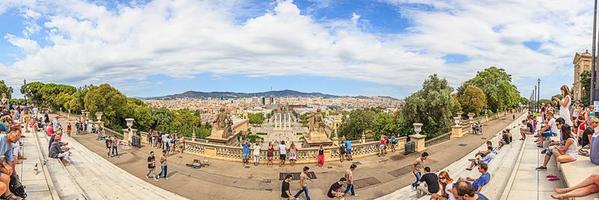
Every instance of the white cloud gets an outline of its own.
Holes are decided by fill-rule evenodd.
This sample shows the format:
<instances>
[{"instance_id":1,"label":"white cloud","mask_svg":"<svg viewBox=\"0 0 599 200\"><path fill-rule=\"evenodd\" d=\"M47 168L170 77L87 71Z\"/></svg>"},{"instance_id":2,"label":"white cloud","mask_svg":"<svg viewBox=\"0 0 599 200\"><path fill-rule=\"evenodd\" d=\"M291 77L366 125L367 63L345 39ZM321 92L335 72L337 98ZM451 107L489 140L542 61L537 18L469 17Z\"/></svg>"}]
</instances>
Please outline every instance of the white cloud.
<instances>
[{"instance_id":1,"label":"white cloud","mask_svg":"<svg viewBox=\"0 0 599 200\"><path fill-rule=\"evenodd\" d=\"M236 21L241 1L155 0L145 5L133 4L120 6L115 12L100 5L73 0L60 0L53 3L46 2L26 5L25 15L40 20L39 12L46 17L43 27L49 31L47 38L52 44L40 48L36 41L11 35L3 37L12 44L22 49L28 55L6 66L14 70L28 72L10 75L14 80L23 78L65 82L94 83L107 81L142 80L151 75L162 74L186 78L198 73L237 74L252 76L295 75L312 75L358 79L395 86L406 86L416 89L428 74L438 73L456 85L472 76L476 71L491 65L503 66L518 79L562 73L560 69L568 66L574 51L579 51L590 45L590 7L586 1L471 1L463 0L441 1L388 0L415 24L405 33L380 35L363 31L359 24L360 16L355 12L345 20L318 22L305 15L290 1L278 1L272 10L241 23ZM465 54L472 60L461 64L445 64L442 57L449 53ZM531 40L542 42L541 51L533 51L523 46L522 42ZM407 5L415 2L432 6L433 10L423 11ZM0 14L4 6L0 2Z\"/></svg>"}]
</instances>

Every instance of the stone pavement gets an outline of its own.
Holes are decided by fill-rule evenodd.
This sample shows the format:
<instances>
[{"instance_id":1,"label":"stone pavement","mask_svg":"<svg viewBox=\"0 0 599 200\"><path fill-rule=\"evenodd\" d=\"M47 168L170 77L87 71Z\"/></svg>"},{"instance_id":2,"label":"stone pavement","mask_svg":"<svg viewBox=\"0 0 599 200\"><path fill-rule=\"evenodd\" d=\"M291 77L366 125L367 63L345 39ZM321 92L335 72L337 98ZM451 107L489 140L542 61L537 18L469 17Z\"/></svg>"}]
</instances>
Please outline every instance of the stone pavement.
<instances>
[{"instance_id":1,"label":"stone pavement","mask_svg":"<svg viewBox=\"0 0 599 200\"><path fill-rule=\"evenodd\" d=\"M540 153L543 148L538 148L534 141L536 138L529 136L525 142L523 151L521 156L518 160L518 167L514 175L514 180L512 184L508 186L504 195L505 199L515 200L522 199L553 199L549 196L553 193L553 189L557 187L564 187L563 178L558 170L555 160L555 158L551 158L550 162L548 163L547 170L536 170L535 168L542 165L545 154ZM548 181L546 177L548 175L554 175L560 177L560 180L556 181ZM541 127L540 123L537 127Z\"/></svg>"},{"instance_id":2,"label":"stone pavement","mask_svg":"<svg viewBox=\"0 0 599 200\"><path fill-rule=\"evenodd\" d=\"M155 186L130 174L94 153L75 140L65 135L62 140L67 142L70 149L72 161L70 165L62 166L57 159L48 159L47 165L51 176L59 192L60 199L143 199L153 200L162 199L176 200L185 198ZM47 156L48 139L41 131L36 134L45 155Z\"/></svg>"},{"instance_id":3,"label":"stone pavement","mask_svg":"<svg viewBox=\"0 0 599 200\"><path fill-rule=\"evenodd\" d=\"M58 200L59 198L58 194L55 189L47 169L43 164L44 159L38 141L36 141L35 135L31 132L23 132L23 137L20 139L23 144L23 154L27 159L23 161L15 167L15 171L19 176L23 184L26 188L26 191L28 195L27 199L44 200ZM36 163L38 166L38 170L34 171Z\"/></svg>"},{"instance_id":4,"label":"stone pavement","mask_svg":"<svg viewBox=\"0 0 599 200\"><path fill-rule=\"evenodd\" d=\"M170 157L169 174L169 180L161 180L157 182L151 180L147 182L191 199L276 199L280 194L280 182L278 178L280 172L300 172L303 165L291 166L287 165L282 167L261 165L257 167L243 168L241 163L215 160L210 160L211 166L200 169L192 169L184 166L194 159L204 159L194 155L184 154L175 154ZM353 199L373 199L393 192L410 184L413 179L408 167L416 158L417 154L404 155L398 152L388 154L384 159L373 157L362 158L354 161L359 162L358 169L354 172L356 180L356 187L359 197ZM435 170L443 169L455 161L462 158L514 121L509 116L485 123L484 135L467 135L459 139L454 139L431 146L427 149L431 154L429 165ZM118 158L106 158L104 144L95 140L95 135L78 135L73 137L91 150L128 172L143 179L146 171L145 159L150 150L158 151L160 150L146 146L139 149L124 150L122 156ZM317 178L308 184L313 199L325 199L326 190L336 180L343 176L343 171L349 167L350 162L327 161L324 168L319 168L312 164L308 165L316 174ZM291 185L292 193L299 189L296 180Z\"/></svg>"}]
</instances>

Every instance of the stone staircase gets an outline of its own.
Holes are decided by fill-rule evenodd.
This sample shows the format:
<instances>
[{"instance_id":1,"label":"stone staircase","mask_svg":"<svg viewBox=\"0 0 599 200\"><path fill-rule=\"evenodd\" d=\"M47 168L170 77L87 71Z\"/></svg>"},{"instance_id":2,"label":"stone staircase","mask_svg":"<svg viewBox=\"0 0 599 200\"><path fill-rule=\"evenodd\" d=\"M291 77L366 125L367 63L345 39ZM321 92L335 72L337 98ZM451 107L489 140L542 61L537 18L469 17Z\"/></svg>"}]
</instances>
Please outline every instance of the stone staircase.
<instances>
[{"instance_id":1,"label":"stone staircase","mask_svg":"<svg viewBox=\"0 0 599 200\"><path fill-rule=\"evenodd\" d=\"M145 199L151 200L166 199L173 200L185 198L160 188L136 177L121 169L88 149L75 140L64 135L63 141L68 142L71 149L71 156L72 160L71 164L65 167L56 159L48 159L48 166L52 177L59 190L60 199ZM37 133L38 137L47 157L47 152L48 138L42 133Z\"/></svg>"},{"instance_id":2,"label":"stone staircase","mask_svg":"<svg viewBox=\"0 0 599 200\"><path fill-rule=\"evenodd\" d=\"M523 141L519 140L520 136L519 129L514 127L525 117L524 115L505 128L511 128L514 139L512 143L503 147L498 153L496 157L490 162L488 171L491 173L491 181L485 186L481 192L490 199L499 199L502 194L505 187L508 182L519 154L524 145ZM474 178L478 177L481 174L475 169L469 171L465 170L471 163L467 160L473 157L480 150L486 148L486 144L484 144L461 159L441 170L435 169L431 169L437 172L442 171L448 171L453 180L455 181L459 178L473 177ZM425 200L431 199L429 195L419 197L416 191L412 190L411 186L407 186L403 188L385 196L378 198L378 200L414 199ZM492 140L494 146L497 146L497 142L501 137L499 132Z\"/></svg>"}]
</instances>

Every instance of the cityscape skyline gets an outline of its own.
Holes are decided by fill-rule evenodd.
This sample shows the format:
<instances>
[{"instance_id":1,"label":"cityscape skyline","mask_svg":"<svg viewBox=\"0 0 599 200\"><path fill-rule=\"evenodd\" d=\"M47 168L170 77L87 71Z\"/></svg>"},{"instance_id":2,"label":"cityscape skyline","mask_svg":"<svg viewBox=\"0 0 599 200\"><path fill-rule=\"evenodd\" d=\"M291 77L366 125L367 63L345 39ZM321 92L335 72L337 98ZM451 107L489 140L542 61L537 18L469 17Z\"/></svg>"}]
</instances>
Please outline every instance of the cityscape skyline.
<instances>
[{"instance_id":1,"label":"cityscape skyline","mask_svg":"<svg viewBox=\"0 0 599 200\"><path fill-rule=\"evenodd\" d=\"M585 1L552 2L530 1L475 2L458 0L434 1L385 0L375 1L324 1L302 0L261 1L255 0L233 1L85 1L65 0L52 2L7 0L0 2L0 39L0 70L8 72L1 77L15 88L15 96L19 96L18 88L24 79L75 85L110 83L130 96L143 97L161 96L188 91L217 91L250 92L288 89L307 92L319 92L337 95L389 96L402 99L417 90L427 76L435 73L444 78L455 88L482 69L491 66L505 68L508 73L513 75L514 83L525 97L529 96L537 79L541 78L541 97L546 98L558 93L559 85L572 85L572 60L575 53L590 49L592 5ZM506 10L513 14L505 17Z\"/></svg>"}]
</instances>

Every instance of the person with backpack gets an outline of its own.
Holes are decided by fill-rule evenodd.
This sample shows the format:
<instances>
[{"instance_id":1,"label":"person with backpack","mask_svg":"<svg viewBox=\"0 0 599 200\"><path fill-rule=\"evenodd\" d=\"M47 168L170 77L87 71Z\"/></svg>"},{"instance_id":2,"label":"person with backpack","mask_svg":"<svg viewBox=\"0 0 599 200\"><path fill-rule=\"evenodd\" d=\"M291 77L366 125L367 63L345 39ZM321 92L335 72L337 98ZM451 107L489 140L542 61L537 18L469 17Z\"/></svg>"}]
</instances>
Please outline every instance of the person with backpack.
<instances>
[{"instance_id":1,"label":"person with backpack","mask_svg":"<svg viewBox=\"0 0 599 200\"><path fill-rule=\"evenodd\" d=\"M396 134L393 134L391 140L391 151L394 152L395 152L395 151L397 147L398 141L398 137L400 137Z\"/></svg>"}]
</instances>

